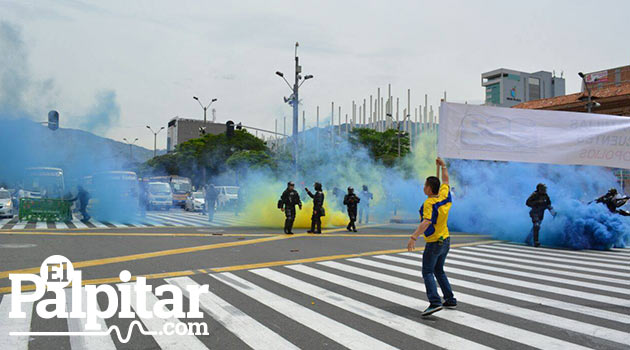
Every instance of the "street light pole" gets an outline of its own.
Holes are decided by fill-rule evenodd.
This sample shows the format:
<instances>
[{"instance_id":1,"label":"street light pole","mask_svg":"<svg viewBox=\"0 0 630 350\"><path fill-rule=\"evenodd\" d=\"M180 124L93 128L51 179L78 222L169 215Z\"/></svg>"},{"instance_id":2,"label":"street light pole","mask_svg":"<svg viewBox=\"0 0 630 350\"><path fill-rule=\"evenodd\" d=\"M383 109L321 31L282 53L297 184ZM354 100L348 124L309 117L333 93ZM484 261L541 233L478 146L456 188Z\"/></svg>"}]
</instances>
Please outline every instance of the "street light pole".
<instances>
[{"instance_id":1,"label":"street light pole","mask_svg":"<svg viewBox=\"0 0 630 350\"><path fill-rule=\"evenodd\" d=\"M299 64L299 58L297 54L297 49L300 43L296 42L295 45L295 78L293 86L287 81L282 72L277 71L276 75L280 76L287 84L292 91L292 95L288 98L285 98L285 102L291 104L293 108L293 133L292 137L293 145L293 152L294 170L297 176L298 147L299 117L298 104L299 106L299 87L307 80L313 78L313 75L307 75L302 78L301 73L301 67Z\"/></svg>"},{"instance_id":2,"label":"street light pole","mask_svg":"<svg viewBox=\"0 0 630 350\"><path fill-rule=\"evenodd\" d=\"M193 96L193 99L197 101L202 108L204 112L203 135L204 134L205 134L207 119L207 110L210 106L213 103L217 101L217 98L213 98L206 106L203 105L197 96Z\"/></svg>"},{"instance_id":3,"label":"street light pole","mask_svg":"<svg viewBox=\"0 0 630 350\"><path fill-rule=\"evenodd\" d=\"M147 124L146 128L148 128L154 135L154 154L153 156L155 159L156 155L156 146L157 134L159 134L164 128L165 127L161 127L157 132L153 131L153 129L149 126Z\"/></svg>"},{"instance_id":4,"label":"street light pole","mask_svg":"<svg viewBox=\"0 0 630 350\"><path fill-rule=\"evenodd\" d=\"M123 138L124 141L128 144L129 144L130 148L130 161L134 160L133 159L132 152L132 147L134 143L138 141L138 138L135 138L133 142L129 142L126 138Z\"/></svg>"},{"instance_id":5,"label":"street light pole","mask_svg":"<svg viewBox=\"0 0 630 350\"><path fill-rule=\"evenodd\" d=\"M585 76L582 72L579 72L578 75L582 78L585 88L587 89L588 95L587 112L590 113L591 113L592 109L592 99L591 90L586 81Z\"/></svg>"}]
</instances>

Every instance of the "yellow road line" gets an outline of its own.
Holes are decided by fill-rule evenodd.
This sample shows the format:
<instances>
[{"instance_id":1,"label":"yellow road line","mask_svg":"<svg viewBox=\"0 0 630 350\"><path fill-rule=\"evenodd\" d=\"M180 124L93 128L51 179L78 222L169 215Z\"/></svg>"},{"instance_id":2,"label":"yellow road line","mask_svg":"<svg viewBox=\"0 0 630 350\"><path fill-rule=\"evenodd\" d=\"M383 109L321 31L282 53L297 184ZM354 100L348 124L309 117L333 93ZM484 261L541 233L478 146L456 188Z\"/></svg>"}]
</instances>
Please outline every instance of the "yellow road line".
<instances>
[{"instance_id":1,"label":"yellow road line","mask_svg":"<svg viewBox=\"0 0 630 350\"><path fill-rule=\"evenodd\" d=\"M98 259L75 262L73 262L74 268L88 267L144 259L152 258L171 255L189 253L228 247L247 245L289 238L292 236L274 236L272 237L268 237L256 239L228 242L174 249L152 252L113 257ZM8 275L12 273L37 273L41 267L34 267L32 268L20 269L16 270L0 272L0 278L8 278Z\"/></svg>"},{"instance_id":2,"label":"yellow road line","mask_svg":"<svg viewBox=\"0 0 630 350\"><path fill-rule=\"evenodd\" d=\"M303 234L285 235L276 235L269 237L231 242L218 243L214 244L180 248L122 256L97 259L73 262L73 267L76 268L95 266L152 258L172 255L189 253L229 247L254 244L277 240L281 240L285 239L308 236L304 233ZM38 273L40 267L27 268L0 272L0 279L7 278L10 273ZM324 232L338 232L346 229L331 229Z\"/></svg>"},{"instance_id":3,"label":"yellow road line","mask_svg":"<svg viewBox=\"0 0 630 350\"><path fill-rule=\"evenodd\" d=\"M208 270L215 272L222 272L253 269L267 267L296 264L323 261L335 260L374 255L391 254L404 252L408 249L392 249L390 250L383 250L367 252L335 255L301 259L277 261L240 265L231 266L225 267L188 270L169 272L132 276L132 280L136 280L139 277L146 277L147 280L151 279L187 276L203 273L206 274ZM82 281L82 285L94 284L119 283L120 281L119 277L110 277L108 278L103 278L86 280ZM486 240L482 241L456 244L451 245L451 248L497 243L503 241L495 240ZM31 291L35 289L35 285L23 285L21 291ZM11 293L11 287L1 287L0 294ZM416 248L415 251L423 251L423 248Z\"/></svg>"},{"instance_id":4,"label":"yellow road line","mask_svg":"<svg viewBox=\"0 0 630 350\"><path fill-rule=\"evenodd\" d=\"M41 235L64 236L145 236L168 237L175 237L179 236L186 237L211 237L216 236L235 237L245 236L243 237L270 236L276 236L280 235L284 236L284 234L241 234L219 233L141 233L119 232L105 232L101 233L85 232L48 232L35 231L31 232L0 232L0 235Z\"/></svg>"},{"instance_id":5,"label":"yellow road line","mask_svg":"<svg viewBox=\"0 0 630 350\"><path fill-rule=\"evenodd\" d=\"M152 279L163 278L186 276L195 275L196 273L191 270L186 270L182 271L171 272L150 274L145 275L133 276L131 277L131 281L135 281L139 277L144 277L148 280ZM85 280L82 281L82 285L88 285L113 284L121 282L119 277L110 277L108 278L104 278ZM21 287L22 292L35 290L35 284L30 284L28 285L24 285ZM0 294L9 293L11 292L11 287L2 287L0 290ZM69 287L73 284L71 284L67 287Z\"/></svg>"},{"instance_id":6,"label":"yellow road line","mask_svg":"<svg viewBox=\"0 0 630 350\"><path fill-rule=\"evenodd\" d=\"M368 252L345 254L308 258L293 260L286 260L248 264L214 268L209 268L209 270L216 272L222 272L242 270L261 268L284 265L307 263L330 260L334 260L351 258L372 255L391 254L404 252L408 249L391 249L389 250L384 250ZM451 245L451 248L461 247L475 245L496 243L502 241L494 240L487 240L483 241L455 244ZM414 251L423 251L423 248L418 248Z\"/></svg>"}]
</instances>

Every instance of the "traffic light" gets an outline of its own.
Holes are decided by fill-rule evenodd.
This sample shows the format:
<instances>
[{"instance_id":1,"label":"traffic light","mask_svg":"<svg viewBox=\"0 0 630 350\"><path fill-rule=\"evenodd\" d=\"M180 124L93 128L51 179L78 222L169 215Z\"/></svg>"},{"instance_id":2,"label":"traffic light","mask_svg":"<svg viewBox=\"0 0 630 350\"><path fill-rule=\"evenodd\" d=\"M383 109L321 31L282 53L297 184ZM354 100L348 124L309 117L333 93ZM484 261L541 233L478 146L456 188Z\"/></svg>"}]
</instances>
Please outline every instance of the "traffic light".
<instances>
[{"instance_id":1,"label":"traffic light","mask_svg":"<svg viewBox=\"0 0 630 350\"><path fill-rule=\"evenodd\" d=\"M204 136L206 133L206 128L204 127L199 127L199 132L200 136Z\"/></svg>"},{"instance_id":2,"label":"traffic light","mask_svg":"<svg viewBox=\"0 0 630 350\"><path fill-rule=\"evenodd\" d=\"M48 128L53 131L58 129L59 125L59 114L56 110L51 110L48 114Z\"/></svg>"},{"instance_id":3,"label":"traffic light","mask_svg":"<svg viewBox=\"0 0 630 350\"><path fill-rule=\"evenodd\" d=\"M242 124L240 121L236 126L236 130L242 130Z\"/></svg>"},{"instance_id":4,"label":"traffic light","mask_svg":"<svg viewBox=\"0 0 630 350\"><path fill-rule=\"evenodd\" d=\"M226 122L226 135L229 139L230 138L234 135L234 122L230 120Z\"/></svg>"}]
</instances>

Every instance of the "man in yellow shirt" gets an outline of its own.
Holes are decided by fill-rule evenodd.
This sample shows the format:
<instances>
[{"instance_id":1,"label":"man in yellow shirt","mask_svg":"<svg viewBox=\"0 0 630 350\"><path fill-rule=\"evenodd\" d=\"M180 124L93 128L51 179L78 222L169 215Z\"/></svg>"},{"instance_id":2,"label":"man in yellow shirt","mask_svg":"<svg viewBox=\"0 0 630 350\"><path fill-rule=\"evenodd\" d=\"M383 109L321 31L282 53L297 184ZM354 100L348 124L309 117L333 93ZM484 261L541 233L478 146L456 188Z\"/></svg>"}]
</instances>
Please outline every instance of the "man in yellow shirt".
<instances>
[{"instance_id":1,"label":"man in yellow shirt","mask_svg":"<svg viewBox=\"0 0 630 350\"><path fill-rule=\"evenodd\" d=\"M427 297L430 303L429 307L423 311L422 316L427 316L439 311L444 307L455 309L457 303L444 270L444 263L450 247L449 231L447 226L448 216L452 203L452 198L450 192L448 171L445 162L440 158L436 158L437 176L431 176L427 178L424 187L424 192L428 197L420 210L421 222L410 238L407 247L409 251L413 251L418 237L422 234L426 243L423 253L422 274L425 285ZM444 295L444 303L437 292L436 279ZM442 181L439 180L440 169L442 169Z\"/></svg>"}]
</instances>

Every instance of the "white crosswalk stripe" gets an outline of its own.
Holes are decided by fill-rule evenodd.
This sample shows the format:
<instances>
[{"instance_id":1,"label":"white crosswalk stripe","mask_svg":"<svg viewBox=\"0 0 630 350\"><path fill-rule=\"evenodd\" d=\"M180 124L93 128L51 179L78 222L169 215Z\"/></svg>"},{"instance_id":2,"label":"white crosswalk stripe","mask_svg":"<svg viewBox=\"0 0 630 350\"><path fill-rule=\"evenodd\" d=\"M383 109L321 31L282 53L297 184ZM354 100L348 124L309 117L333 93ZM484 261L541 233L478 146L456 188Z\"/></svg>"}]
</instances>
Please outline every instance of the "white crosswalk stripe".
<instances>
[{"instance_id":1,"label":"white crosswalk stripe","mask_svg":"<svg viewBox=\"0 0 630 350\"><path fill-rule=\"evenodd\" d=\"M439 315L439 317L464 326L471 327L492 334L502 334L507 338L511 340L536 347L551 349L564 349L575 346L567 342L562 341L549 337L531 332L466 313L460 312L446 312ZM306 266L302 265L293 265L288 268L349 288L386 300L414 309L420 309L427 304L416 298L364 283ZM335 263L336 265L331 264L325 265L331 267L339 267L345 271L343 264L339 264ZM426 339L431 335L424 333L418 333L421 339Z\"/></svg>"},{"instance_id":2,"label":"white crosswalk stripe","mask_svg":"<svg viewBox=\"0 0 630 350\"><path fill-rule=\"evenodd\" d=\"M434 344L447 349L485 349L486 347L459 337L451 335L441 331L383 310L327 290L272 270L268 269L260 269L251 271L254 273L296 290L313 296L347 311L355 313L363 317L377 322L422 340L427 338L434 339Z\"/></svg>"},{"instance_id":3,"label":"white crosswalk stripe","mask_svg":"<svg viewBox=\"0 0 630 350\"><path fill-rule=\"evenodd\" d=\"M228 272L211 276L218 280L262 303L273 308L288 317L349 348L364 349L395 349L395 348L341 323L316 312L306 308L294 302L276 295L248 281Z\"/></svg>"},{"instance_id":4,"label":"white crosswalk stripe","mask_svg":"<svg viewBox=\"0 0 630 350\"><path fill-rule=\"evenodd\" d=\"M33 309L33 302L26 302L22 304L21 309L25 313L26 317L13 319L9 318L9 313L11 309L11 295L4 295L0 303L0 349L9 349L24 350L28 349L29 336L11 336L10 332L20 332L29 331L31 322Z\"/></svg>"},{"instance_id":5,"label":"white crosswalk stripe","mask_svg":"<svg viewBox=\"0 0 630 350\"><path fill-rule=\"evenodd\" d=\"M458 250L457 252L449 253L449 257L462 257L460 258L487 263L492 263L507 267L513 267L524 270L547 273L560 274L564 276L595 280L605 282L628 285L630 286L630 281L626 279L614 278L600 275L594 272L591 274L585 274L583 268L581 273L577 272L565 271L557 269L551 269L545 268L550 265L543 263L535 263L529 260L508 257L504 258L495 254L464 250ZM511 263L503 261L502 260L515 261ZM560 264L553 264L556 266L563 266ZM575 270L580 270L580 268L576 266ZM475 260L474 257L483 257Z\"/></svg>"},{"instance_id":6,"label":"white crosswalk stripe","mask_svg":"<svg viewBox=\"0 0 630 350\"><path fill-rule=\"evenodd\" d=\"M166 212L147 212L145 217L138 217L132 220L123 222L107 221L100 221L94 218L88 221L84 221L77 219L67 222L54 222L50 223L42 222L37 222L31 223L17 220L17 218L9 219L0 219L0 230L17 230L32 229L39 230L76 228L77 229L89 229L96 228L100 229L111 228L143 227L160 226L171 226L182 227L186 226L205 227L255 226L256 223L243 217L238 217L230 212L216 212L213 221L209 223L207 215L196 212L190 212L174 209Z\"/></svg>"},{"instance_id":7,"label":"white crosswalk stripe","mask_svg":"<svg viewBox=\"0 0 630 350\"><path fill-rule=\"evenodd\" d=\"M575 258L564 256L560 257L554 256L549 256L549 254L536 254L536 258L542 260L548 260L558 262L570 262L576 265L580 266L584 265L586 267L597 267L609 269L626 269L623 264L617 263L606 263L587 261L581 258ZM521 257L528 255L520 252L511 251L513 250L507 251L502 247L495 250L495 253ZM468 247L464 247L463 250L481 250L486 248Z\"/></svg>"},{"instance_id":8,"label":"white crosswalk stripe","mask_svg":"<svg viewBox=\"0 0 630 350\"><path fill-rule=\"evenodd\" d=\"M269 349L298 349L297 347L268 328L230 304L223 299L211 292L200 295L200 307L230 331L235 334L248 345L252 348L264 350ZM185 289L188 285L199 285L188 277L168 278L167 282L180 287L188 298L190 293Z\"/></svg>"},{"instance_id":9,"label":"white crosswalk stripe","mask_svg":"<svg viewBox=\"0 0 630 350\"><path fill-rule=\"evenodd\" d=\"M94 349L111 350L116 349L115 345L111 337L99 336L91 336L87 337L75 336L70 336L70 343L73 350L85 350ZM86 331L85 324L87 318L68 318L68 332L82 332ZM85 288L81 288L82 295L81 310L85 312L87 305L87 301ZM100 326L102 330L106 330L108 327L103 319L97 318L97 322ZM71 304L72 297L72 293L68 292L66 294L67 304ZM66 310L69 312L72 310Z\"/></svg>"},{"instance_id":10,"label":"white crosswalk stripe","mask_svg":"<svg viewBox=\"0 0 630 350\"><path fill-rule=\"evenodd\" d=\"M537 283L513 278L499 276L488 273L481 273L465 269L473 264L466 264L460 268L451 267L452 262L450 259L446 266L445 270L457 274L484 279L491 281L538 290L545 290L554 293L582 298L586 300L593 300L598 302L619 305L630 306L630 301L625 299L598 294L560 287L556 287L550 284ZM421 267L421 263L420 259L408 259L392 256L378 256L377 258L385 259L389 261ZM503 272L507 269L501 269L487 268L488 271L497 272ZM511 272L518 276L525 276L515 271ZM544 280L543 275L539 278ZM366 260L360 260L363 262Z\"/></svg>"},{"instance_id":11,"label":"white crosswalk stripe","mask_svg":"<svg viewBox=\"0 0 630 350\"><path fill-rule=\"evenodd\" d=\"M481 269L493 261L487 257L471 254L474 250L453 247L447 258L446 271L458 302L458 309L441 311L426 319L420 317L420 311L428 305L424 296L425 289L421 274L421 256L417 253L403 253L288 265L249 270L155 280L155 285L164 284L180 287L183 296L193 304L194 298L186 288L207 283L212 290L199 296L198 305L203 317L194 322L213 322L209 335L167 335L163 333L165 323L190 321L172 316L166 319L136 315L145 330L156 333L143 335L135 328L129 343L121 343L114 334L99 336L69 336L67 343L71 349L113 349L133 346L167 349L192 349L229 348L278 349L341 347L352 349L368 349L421 348L428 344L447 349L519 348L564 349L627 349L630 343L627 330L630 320L627 287L625 297L612 297L603 289L591 288L599 283L603 287L626 285L612 281L595 279L593 273L575 269L569 274L551 269L539 270L552 280L535 275L528 260L537 257L538 251L526 249L518 251L528 257L506 263L492 262L502 269ZM11 306L11 294L0 295L0 349L46 349L54 346L46 342L35 342L39 336L9 336L8 332L34 332L66 330L45 328L45 321L34 314L36 306L31 302L21 305L27 319L8 319ZM156 296L154 288L141 294L129 293L133 310L138 311L141 297L146 298L146 311L158 306L163 312L170 312L170 293ZM67 319L67 331L80 332L85 330L85 319ZM600 252L601 263L614 263L626 250L615 252ZM129 324L117 319L97 320L103 329L112 324ZM230 334L240 345L213 338L216 334ZM572 259L554 262L563 267L574 266ZM482 249L503 251L504 246L486 245ZM66 298L66 309L70 312L71 296L68 288ZM568 282L591 280L587 286ZM81 309L86 310L85 288ZM616 260L606 260L606 253L614 256ZM121 334L127 334L127 327L121 327ZM560 283L567 287L556 287Z\"/></svg>"}]
</instances>

